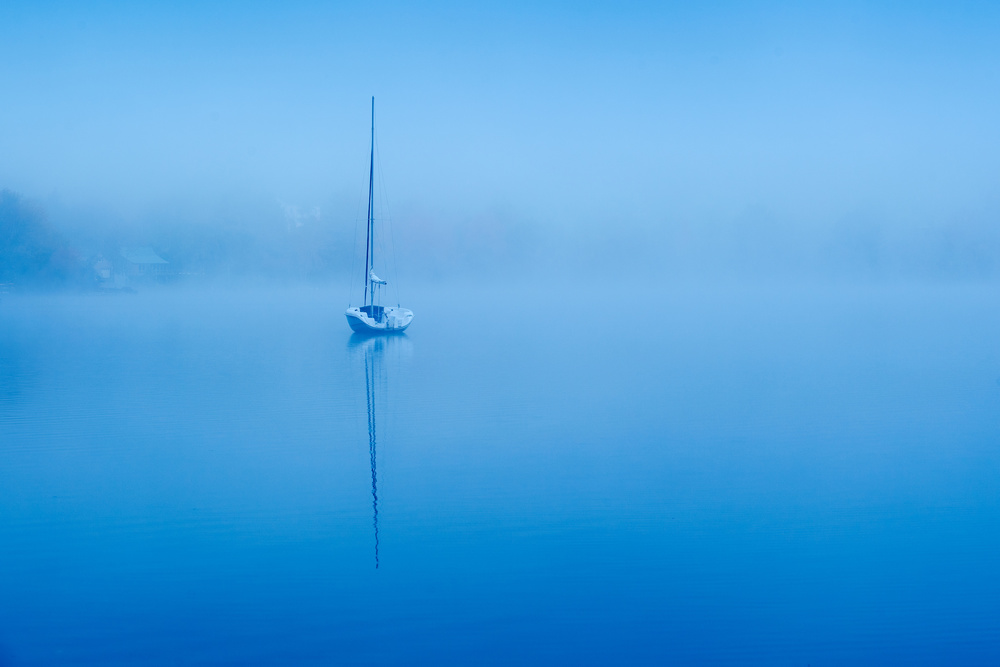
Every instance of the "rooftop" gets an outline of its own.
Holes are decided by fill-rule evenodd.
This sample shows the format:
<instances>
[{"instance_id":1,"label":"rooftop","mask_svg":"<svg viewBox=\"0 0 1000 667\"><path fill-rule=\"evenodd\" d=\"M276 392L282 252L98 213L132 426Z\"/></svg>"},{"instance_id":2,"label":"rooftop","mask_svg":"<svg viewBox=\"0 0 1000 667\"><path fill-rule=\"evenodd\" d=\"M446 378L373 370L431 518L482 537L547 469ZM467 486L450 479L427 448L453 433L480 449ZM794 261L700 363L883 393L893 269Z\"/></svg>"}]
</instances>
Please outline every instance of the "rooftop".
<instances>
[{"instance_id":1,"label":"rooftop","mask_svg":"<svg viewBox=\"0 0 1000 667\"><path fill-rule=\"evenodd\" d=\"M129 262L135 264L167 264L168 262L161 257L149 246L143 246L139 247L125 247L121 248L121 255Z\"/></svg>"}]
</instances>

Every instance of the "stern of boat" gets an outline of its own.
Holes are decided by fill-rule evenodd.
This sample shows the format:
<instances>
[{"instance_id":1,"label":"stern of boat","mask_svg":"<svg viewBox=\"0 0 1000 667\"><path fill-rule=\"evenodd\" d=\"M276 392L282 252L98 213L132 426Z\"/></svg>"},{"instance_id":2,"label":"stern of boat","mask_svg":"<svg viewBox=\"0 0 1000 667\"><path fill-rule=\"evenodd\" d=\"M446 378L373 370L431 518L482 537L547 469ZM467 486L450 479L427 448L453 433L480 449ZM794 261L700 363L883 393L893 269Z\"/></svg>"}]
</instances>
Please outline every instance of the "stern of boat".
<instances>
[{"instance_id":1,"label":"stern of boat","mask_svg":"<svg viewBox=\"0 0 1000 667\"><path fill-rule=\"evenodd\" d=\"M356 332L366 334L399 333L405 330L411 322L413 317L413 312L405 308L395 307L384 308L367 306L348 308L345 314L350 327Z\"/></svg>"}]
</instances>

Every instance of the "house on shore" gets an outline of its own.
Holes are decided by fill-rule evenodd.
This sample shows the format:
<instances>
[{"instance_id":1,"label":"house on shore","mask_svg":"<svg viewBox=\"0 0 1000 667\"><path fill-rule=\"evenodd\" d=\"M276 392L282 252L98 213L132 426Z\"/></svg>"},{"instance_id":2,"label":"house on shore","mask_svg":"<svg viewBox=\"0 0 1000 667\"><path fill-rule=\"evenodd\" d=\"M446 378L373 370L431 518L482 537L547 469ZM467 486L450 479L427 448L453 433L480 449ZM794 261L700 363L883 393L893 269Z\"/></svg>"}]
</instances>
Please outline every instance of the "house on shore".
<instances>
[{"instance_id":1,"label":"house on shore","mask_svg":"<svg viewBox=\"0 0 1000 667\"><path fill-rule=\"evenodd\" d=\"M138 246L121 248L120 253L123 260L122 271L128 279L149 280L158 280L168 276L169 263L161 257L149 246Z\"/></svg>"},{"instance_id":2,"label":"house on shore","mask_svg":"<svg viewBox=\"0 0 1000 667\"><path fill-rule=\"evenodd\" d=\"M93 266L97 286L102 289L118 290L129 288L135 284L151 282L161 282L174 275L169 262L164 259L149 246L121 247L118 256L108 259L100 254Z\"/></svg>"}]
</instances>

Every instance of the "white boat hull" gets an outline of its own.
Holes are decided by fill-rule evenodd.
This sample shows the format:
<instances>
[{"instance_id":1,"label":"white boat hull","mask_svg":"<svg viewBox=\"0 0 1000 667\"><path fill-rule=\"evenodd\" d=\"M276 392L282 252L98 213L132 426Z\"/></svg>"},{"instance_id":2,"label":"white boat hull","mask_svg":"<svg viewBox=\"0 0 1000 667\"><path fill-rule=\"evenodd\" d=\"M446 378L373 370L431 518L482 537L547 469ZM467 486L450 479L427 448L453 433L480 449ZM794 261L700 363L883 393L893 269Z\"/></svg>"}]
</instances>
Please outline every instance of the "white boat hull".
<instances>
[{"instance_id":1,"label":"white boat hull","mask_svg":"<svg viewBox=\"0 0 1000 667\"><path fill-rule=\"evenodd\" d=\"M413 313L408 309L397 307L364 306L348 308L345 314L351 328L356 332L364 334L378 334L401 333L408 327L413 318Z\"/></svg>"}]
</instances>

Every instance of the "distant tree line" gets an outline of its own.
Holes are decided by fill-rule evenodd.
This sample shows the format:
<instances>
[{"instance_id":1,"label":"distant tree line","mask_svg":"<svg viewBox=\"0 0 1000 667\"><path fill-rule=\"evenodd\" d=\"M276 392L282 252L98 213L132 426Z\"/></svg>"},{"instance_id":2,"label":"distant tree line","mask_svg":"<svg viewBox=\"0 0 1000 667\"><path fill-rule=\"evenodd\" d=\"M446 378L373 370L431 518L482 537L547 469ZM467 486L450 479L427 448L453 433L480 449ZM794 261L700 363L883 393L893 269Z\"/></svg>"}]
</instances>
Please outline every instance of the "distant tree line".
<instances>
[{"instance_id":1,"label":"distant tree line","mask_svg":"<svg viewBox=\"0 0 1000 667\"><path fill-rule=\"evenodd\" d=\"M182 215L151 223L127 225L104 222L67 225L65 229L52 226L40 206L9 190L0 190L0 287L48 288L67 287L88 289L106 286L108 279L101 269L110 265L113 274L125 271L123 249L148 247L167 262L157 281L189 280L198 278L258 276L268 278L321 279L345 270L351 259L351 244L342 226L311 218L300 224L289 224L278 207L271 211L265 206L241 218L232 216L198 222L188 220Z\"/></svg>"},{"instance_id":2,"label":"distant tree line","mask_svg":"<svg viewBox=\"0 0 1000 667\"><path fill-rule=\"evenodd\" d=\"M0 195L0 283L19 285L64 285L85 279L85 271L78 253L63 236L48 225L42 211L9 190L1 190Z\"/></svg>"}]
</instances>

